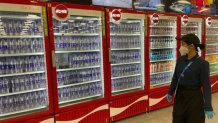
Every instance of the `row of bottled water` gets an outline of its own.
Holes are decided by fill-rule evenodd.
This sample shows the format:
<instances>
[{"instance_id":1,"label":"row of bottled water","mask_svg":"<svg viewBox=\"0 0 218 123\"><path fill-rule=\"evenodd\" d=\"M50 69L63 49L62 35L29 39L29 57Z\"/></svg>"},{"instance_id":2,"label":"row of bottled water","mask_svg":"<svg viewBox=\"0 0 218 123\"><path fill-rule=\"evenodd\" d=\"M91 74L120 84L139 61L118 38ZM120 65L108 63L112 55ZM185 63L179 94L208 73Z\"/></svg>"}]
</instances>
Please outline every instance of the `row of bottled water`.
<instances>
[{"instance_id":1,"label":"row of bottled water","mask_svg":"<svg viewBox=\"0 0 218 123\"><path fill-rule=\"evenodd\" d=\"M198 26L198 22L189 22L186 27L191 26Z\"/></svg>"},{"instance_id":2,"label":"row of bottled water","mask_svg":"<svg viewBox=\"0 0 218 123\"><path fill-rule=\"evenodd\" d=\"M100 68L88 68L90 69L77 70L66 72L58 72L57 76L58 84L59 86L63 85L74 84L79 83L96 80L99 80L101 76L100 73Z\"/></svg>"},{"instance_id":3,"label":"row of bottled water","mask_svg":"<svg viewBox=\"0 0 218 123\"><path fill-rule=\"evenodd\" d=\"M174 63L175 65L174 61L166 61L168 62L164 61L166 62L158 62L150 63L150 73L162 72L167 71L172 71L174 68Z\"/></svg>"},{"instance_id":4,"label":"row of bottled water","mask_svg":"<svg viewBox=\"0 0 218 123\"><path fill-rule=\"evenodd\" d=\"M129 37L123 36L125 37L118 36L120 37L115 36L111 36L111 48L139 48L141 45L140 41L140 37L138 36Z\"/></svg>"},{"instance_id":5,"label":"row of bottled water","mask_svg":"<svg viewBox=\"0 0 218 123\"><path fill-rule=\"evenodd\" d=\"M181 30L182 35L183 34L187 34L190 33L197 34L199 29L195 27L185 27L184 29L184 26ZM211 34L211 33L210 32L210 34Z\"/></svg>"},{"instance_id":6,"label":"row of bottled water","mask_svg":"<svg viewBox=\"0 0 218 123\"><path fill-rule=\"evenodd\" d=\"M136 76L138 77L132 77L120 79L114 79L112 82L112 89L113 91L126 89L131 88L142 86L142 80L141 76Z\"/></svg>"},{"instance_id":7,"label":"row of bottled water","mask_svg":"<svg viewBox=\"0 0 218 123\"><path fill-rule=\"evenodd\" d=\"M0 78L0 94L5 94L17 92L31 90L33 89L44 88L46 87L46 78L44 73L40 73L42 74L22 75L24 76L14 77L8 77Z\"/></svg>"},{"instance_id":8,"label":"row of bottled water","mask_svg":"<svg viewBox=\"0 0 218 123\"><path fill-rule=\"evenodd\" d=\"M152 29L151 27L151 35L169 35L176 34L175 31L176 33L176 28L169 27L161 28L157 27L153 27Z\"/></svg>"},{"instance_id":9,"label":"row of bottled water","mask_svg":"<svg viewBox=\"0 0 218 123\"><path fill-rule=\"evenodd\" d=\"M75 99L87 97L92 96L94 96L98 94L102 94L103 92L103 90L101 82L99 81L100 82L90 83L82 85L75 86L64 88L59 89L58 92L59 102L70 100L74 100Z\"/></svg>"},{"instance_id":10,"label":"row of bottled water","mask_svg":"<svg viewBox=\"0 0 218 123\"><path fill-rule=\"evenodd\" d=\"M44 70L45 66L44 60L44 56L25 56L23 57L14 57L0 58L0 74L10 74L17 73L30 72Z\"/></svg>"},{"instance_id":11,"label":"row of bottled water","mask_svg":"<svg viewBox=\"0 0 218 123\"><path fill-rule=\"evenodd\" d=\"M2 23L2 25L0 25L1 26L4 28L4 34L7 35L24 35L22 34L31 35L37 35L41 33L40 30L42 26L42 24L41 20L30 20L32 21L18 19L6 18L1 18L0 20Z\"/></svg>"},{"instance_id":12,"label":"row of bottled water","mask_svg":"<svg viewBox=\"0 0 218 123\"><path fill-rule=\"evenodd\" d=\"M6 54L23 53L29 53L42 52L44 48L43 45L43 41L40 37L39 39L35 38L15 38L13 39L0 39L0 54Z\"/></svg>"},{"instance_id":13,"label":"row of bottled water","mask_svg":"<svg viewBox=\"0 0 218 123\"><path fill-rule=\"evenodd\" d=\"M124 76L138 74L142 73L141 72L141 65L139 64L132 64L130 65L113 66L112 69L112 75L113 77Z\"/></svg>"},{"instance_id":14,"label":"row of bottled water","mask_svg":"<svg viewBox=\"0 0 218 123\"><path fill-rule=\"evenodd\" d=\"M150 38L150 47L153 48L158 48L171 47L175 47L176 44L174 40L174 37L154 37Z\"/></svg>"},{"instance_id":15,"label":"row of bottled water","mask_svg":"<svg viewBox=\"0 0 218 123\"><path fill-rule=\"evenodd\" d=\"M88 34L93 33L98 33L99 31L99 24L98 20L87 20L89 19L85 20L75 19L76 20L61 21L55 20L53 21L54 25L54 29L53 27L55 33L73 33L77 34L86 33Z\"/></svg>"},{"instance_id":16,"label":"row of bottled water","mask_svg":"<svg viewBox=\"0 0 218 123\"><path fill-rule=\"evenodd\" d=\"M39 92L34 92L22 94L19 94L10 96L6 96L0 97L0 114L10 113L12 112L26 110L43 106L47 106L48 105L47 92L45 91L37 91Z\"/></svg>"},{"instance_id":17,"label":"row of bottled water","mask_svg":"<svg viewBox=\"0 0 218 123\"><path fill-rule=\"evenodd\" d=\"M160 60L169 59L173 59L174 57L174 52L176 51L172 50L153 50L151 53L150 59L152 60L150 61Z\"/></svg>"},{"instance_id":18,"label":"row of bottled water","mask_svg":"<svg viewBox=\"0 0 218 123\"><path fill-rule=\"evenodd\" d=\"M78 36L74 37L66 36L56 36L55 39L55 46L56 50L99 50L100 46L101 39L99 38L101 37L94 37L96 36L88 37L82 37Z\"/></svg>"},{"instance_id":19,"label":"row of bottled water","mask_svg":"<svg viewBox=\"0 0 218 123\"><path fill-rule=\"evenodd\" d=\"M115 24L111 22L110 25L110 32L113 33L137 33L141 32L141 26L140 22L132 22L129 20L131 23L122 22L119 24Z\"/></svg>"},{"instance_id":20,"label":"row of bottled water","mask_svg":"<svg viewBox=\"0 0 218 123\"><path fill-rule=\"evenodd\" d=\"M101 57L99 53L97 52L93 52L95 53L75 53L69 54L68 61L69 65L71 68L80 67L87 67L96 65L100 65Z\"/></svg>"},{"instance_id":21,"label":"row of bottled water","mask_svg":"<svg viewBox=\"0 0 218 123\"><path fill-rule=\"evenodd\" d=\"M154 84L160 84L166 82L170 82L172 78L173 74L172 76L172 73L161 73L163 74L159 74L151 75L150 79L151 85Z\"/></svg>"},{"instance_id":22,"label":"row of bottled water","mask_svg":"<svg viewBox=\"0 0 218 123\"><path fill-rule=\"evenodd\" d=\"M127 51L112 51L111 53L112 63L122 63L135 62L140 60L141 58L141 56L140 51L136 51L138 50L134 51L129 50Z\"/></svg>"},{"instance_id":23,"label":"row of bottled water","mask_svg":"<svg viewBox=\"0 0 218 123\"><path fill-rule=\"evenodd\" d=\"M175 26L176 22L177 21L173 21L161 19L161 21L160 19L158 25L161 26Z\"/></svg>"}]
</instances>

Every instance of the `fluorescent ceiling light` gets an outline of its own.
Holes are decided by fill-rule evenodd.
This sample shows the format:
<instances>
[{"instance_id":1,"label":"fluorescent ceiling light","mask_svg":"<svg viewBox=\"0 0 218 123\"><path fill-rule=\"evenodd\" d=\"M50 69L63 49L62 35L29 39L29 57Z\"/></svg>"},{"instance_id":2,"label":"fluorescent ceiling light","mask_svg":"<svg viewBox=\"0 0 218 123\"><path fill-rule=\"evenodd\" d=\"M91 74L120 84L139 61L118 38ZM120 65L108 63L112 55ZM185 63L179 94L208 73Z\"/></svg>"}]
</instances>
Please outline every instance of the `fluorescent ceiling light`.
<instances>
[{"instance_id":1,"label":"fluorescent ceiling light","mask_svg":"<svg viewBox=\"0 0 218 123\"><path fill-rule=\"evenodd\" d=\"M188 1L184 0L180 0L179 2L178 0L178 3L183 4L192 4Z\"/></svg>"},{"instance_id":2,"label":"fluorescent ceiling light","mask_svg":"<svg viewBox=\"0 0 218 123\"><path fill-rule=\"evenodd\" d=\"M158 4L158 5L155 6L157 7L164 7L166 5L162 4Z\"/></svg>"},{"instance_id":3,"label":"fluorescent ceiling light","mask_svg":"<svg viewBox=\"0 0 218 123\"><path fill-rule=\"evenodd\" d=\"M83 19L83 17L76 17L76 19Z\"/></svg>"}]
</instances>

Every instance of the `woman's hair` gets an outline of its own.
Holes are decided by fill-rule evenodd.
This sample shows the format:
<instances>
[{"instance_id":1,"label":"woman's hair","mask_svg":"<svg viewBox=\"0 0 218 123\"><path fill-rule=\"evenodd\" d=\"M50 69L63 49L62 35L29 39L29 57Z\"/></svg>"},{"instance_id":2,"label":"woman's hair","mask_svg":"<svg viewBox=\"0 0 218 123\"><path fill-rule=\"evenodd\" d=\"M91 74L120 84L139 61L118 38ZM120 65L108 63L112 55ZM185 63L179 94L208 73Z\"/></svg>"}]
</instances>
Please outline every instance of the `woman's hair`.
<instances>
[{"instance_id":1,"label":"woman's hair","mask_svg":"<svg viewBox=\"0 0 218 123\"><path fill-rule=\"evenodd\" d=\"M196 50L197 52L198 50L198 46L200 49L201 50L205 49L205 44L194 44L192 42L184 41L188 44L186 45L190 45L193 44L195 48Z\"/></svg>"}]
</instances>

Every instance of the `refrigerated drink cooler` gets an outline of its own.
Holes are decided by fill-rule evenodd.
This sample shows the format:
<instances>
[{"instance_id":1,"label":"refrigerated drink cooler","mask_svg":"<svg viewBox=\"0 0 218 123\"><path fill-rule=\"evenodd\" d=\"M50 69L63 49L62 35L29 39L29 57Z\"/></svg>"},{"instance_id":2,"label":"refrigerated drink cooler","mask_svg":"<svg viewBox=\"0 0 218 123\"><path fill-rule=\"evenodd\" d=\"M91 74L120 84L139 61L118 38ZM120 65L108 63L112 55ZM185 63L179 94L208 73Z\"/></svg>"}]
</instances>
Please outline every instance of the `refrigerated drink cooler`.
<instances>
[{"instance_id":1,"label":"refrigerated drink cooler","mask_svg":"<svg viewBox=\"0 0 218 123\"><path fill-rule=\"evenodd\" d=\"M145 82L145 53L144 55L145 47L145 38L147 21L145 13L140 12L132 10L123 9L117 10L112 8L110 9L106 9L107 25L106 24L107 34L107 42L109 53L109 63L108 67L110 72L108 76L110 88L109 94L110 104L110 115L111 121L115 121L120 119L138 114L146 111L148 97L145 93L147 90ZM113 11L120 11L121 18L119 23L114 22L113 15ZM125 110L118 112L115 110L119 108L123 108ZM129 108L124 108L129 105L133 105ZM136 101L140 99L142 101ZM141 107L140 109L135 107Z\"/></svg>"},{"instance_id":2,"label":"refrigerated drink cooler","mask_svg":"<svg viewBox=\"0 0 218 123\"><path fill-rule=\"evenodd\" d=\"M149 71L148 75L149 79L148 78L149 88L149 110L153 110L161 108L169 105L172 104L167 102L166 98L165 98L169 88L173 75L176 63L177 55L177 42L175 38L177 37L178 33L178 19L177 15L171 14L153 13L149 13L149 33L148 32L149 38L148 42L149 46L148 53L149 57L148 57L150 66L148 67Z\"/></svg>"},{"instance_id":3,"label":"refrigerated drink cooler","mask_svg":"<svg viewBox=\"0 0 218 123\"><path fill-rule=\"evenodd\" d=\"M48 7L49 21L52 23L49 23L51 43L50 44L52 56L53 65L52 69L52 73L54 82L54 92L56 120L57 123L62 121L77 120L85 122L89 122L90 118L96 119L96 123L101 123L106 121L108 117L108 113L104 113L108 111L108 105L106 102L107 96L105 93L107 88L105 79L104 75L106 75L105 56L105 42L104 21L104 9L100 7L86 6L70 4L52 2L48 3ZM66 17L60 17L56 10L65 11ZM97 112L98 115L93 114L90 112ZM70 119L66 116L70 115Z\"/></svg>"},{"instance_id":4,"label":"refrigerated drink cooler","mask_svg":"<svg viewBox=\"0 0 218 123\"><path fill-rule=\"evenodd\" d=\"M212 92L217 92L218 90L218 58L218 47L217 49L218 42L217 44L218 36L218 19L215 17L205 17L205 42L206 40L205 60L207 60L209 62L210 66L210 77Z\"/></svg>"},{"instance_id":5,"label":"refrigerated drink cooler","mask_svg":"<svg viewBox=\"0 0 218 123\"><path fill-rule=\"evenodd\" d=\"M176 53L177 43L175 37L176 37L177 27L176 17L165 16L161 16L160 15L158 24L155 25L151 23L150 26L150 74L150 85L151 89L157 87L169 85L171 81L174 70L176 58Z\"/></svg>"},{"instance_id":6,"label":"refrigerated drink cooler","mask_svg":"<svg viewBox=\"0 0 218 123\"><path fill-rule=\"evenodd\" d=\"M197 35L201 42L202 44L203 42L203 37L202 37L204 33L203 30L203 17L196 16L192 15L183 15L183 17L181 17L181 33L180 31L181 35L179 36L183 37L181 36L192 33L193 34ZM198 51L198 53L201 57L202 56L202 52L200 51ZM187 16L186 21L186 22L184 22L185 20L182 18L185 16Z\"/></svg>"},{"instance_id":7,"label":"refrigerated drink cooler","mask_svg":"<svg viewBox=\"0 0 218 123\"><path fill-rule=\"evenodd\" d=\"M49 74L50 68L46 61L47 61L46 57L47 41L46 33L43 29L46 23L45 4L36 4L32 5L0 3L0 122L20 122L20 121L52 114L51 106L52 106L50 94L52 94L50 88L50 80L47 75Z\"/></svg>"},{"instance_id":8,"label":"refrigerated drink cooler","mask_svg":"<svg viewBox=\"0 0 218 123\"><path fill-rule=\"evenodd\" d=\"M54 26L54 33L55 49L57 69L58 94L59 105L63 105L69 103L75 103L81 101L100 98L104 97L104 87L103 80L104 82L103 73L103 69L102 40L101 27L100 29L101 23L101 17L93 17L76 15L72 15L68 21L59 21L55 19L53 20Z\"/></svg>"},{"instance_id":9,"label":"refrigerated drink cooler","mask_svg":"<svg viewBox=\"0 0 218 123\"><path fill-rule=\"evenodd\" d=\"M217 25L218 27L218 21L214 19L213 21L212 19L212 23L209 27L209 25L206 25L206 51L205 58L210 64L210 74L211 76L216 75L218 74L218 50L217 46L218 34L218 30Z\"/></svg>"},{"instance_id":10,"label":"refrigerated drink cooler","mask_svg":"<svg viewBox=\"0 0 218 123\"><path fill-rule=\"evenodd\" d=\"M143 62L144 58L143 54L144 50L144 31L143 33L144 20L138 19L123 19L120 24L114 24L111 20L110 23L110 44L111 66L112 84L112 94L115 95L131 92L131 91L142 90L144 89L144 79L143 81L144 75L144 66Z\"/></svg>"}]
</instances>

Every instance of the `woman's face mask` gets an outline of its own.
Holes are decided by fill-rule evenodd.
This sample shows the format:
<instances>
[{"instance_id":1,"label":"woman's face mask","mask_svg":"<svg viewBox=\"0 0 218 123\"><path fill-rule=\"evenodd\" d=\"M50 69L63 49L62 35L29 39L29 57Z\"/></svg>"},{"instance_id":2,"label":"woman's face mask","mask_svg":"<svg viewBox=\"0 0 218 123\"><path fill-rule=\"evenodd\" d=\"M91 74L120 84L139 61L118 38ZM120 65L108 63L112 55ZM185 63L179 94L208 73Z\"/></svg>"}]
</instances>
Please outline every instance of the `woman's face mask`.
<instances>
[{"instance_id":1,"label":"woman's face mask","mask_svg":"<svg viewBox=\"0 0 218 123\"><path fill-rule=\"evenodd\" d=\"M189 49L187 47L183 46L181 46L179 50L181 55L183 55L181 56L185 55L189 53Z\"/></svg>"}]
</instances>

